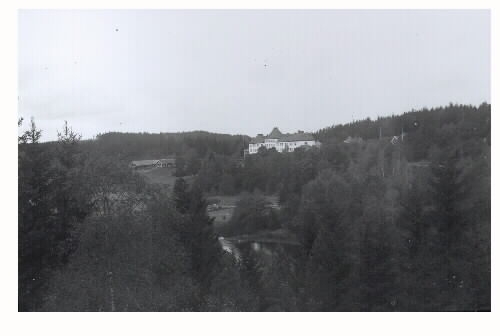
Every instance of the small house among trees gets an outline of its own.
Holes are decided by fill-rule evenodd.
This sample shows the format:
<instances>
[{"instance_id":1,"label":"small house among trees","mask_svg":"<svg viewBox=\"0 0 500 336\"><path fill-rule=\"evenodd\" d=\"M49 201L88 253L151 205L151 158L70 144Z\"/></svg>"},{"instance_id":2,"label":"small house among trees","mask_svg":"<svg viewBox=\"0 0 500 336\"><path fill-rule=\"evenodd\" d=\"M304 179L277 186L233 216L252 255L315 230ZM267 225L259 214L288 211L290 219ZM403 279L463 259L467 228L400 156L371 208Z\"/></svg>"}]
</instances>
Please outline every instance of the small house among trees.
<instances>
[{"instance_id":1,"label":"small house among trees","mask_svg":"<svg viewBox=\"0 0 500 336\"><path fill-rule=\"evenodd\" d=\"M349 144L354 143L359 143L357 144L363 143L363 139L360 137L353 137L349 136L342 142Z\"/></svg>"}]
</instances>

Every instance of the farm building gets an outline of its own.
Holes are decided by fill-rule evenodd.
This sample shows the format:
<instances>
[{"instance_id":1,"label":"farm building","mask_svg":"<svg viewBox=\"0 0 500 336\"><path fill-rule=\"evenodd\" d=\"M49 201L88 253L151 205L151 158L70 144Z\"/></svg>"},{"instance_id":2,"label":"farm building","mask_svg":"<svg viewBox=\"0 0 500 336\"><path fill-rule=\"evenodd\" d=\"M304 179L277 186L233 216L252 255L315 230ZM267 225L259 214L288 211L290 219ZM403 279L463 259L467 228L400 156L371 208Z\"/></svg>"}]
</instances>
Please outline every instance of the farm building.
<instances>
[{"instance_id":1,"label":"farm building","mask_svg":"<svg viewBox=\"0 0 500 336\"><path fill-rule=\"evenodd\" d=\"M360 137L354 137L348 136L343 142L347 144L352 144L354 143L359 144L363 143L363 139Z\"/></svg>"},{"instance_id":2,"label":"farm building","mask_svg":"<svg viewBox=\"0 0 500 336\"><path fill-rule=\"evenodd\" d=\"M167 158L163 159L160 159L159 161L160 165L162 168L171 167L175 167L176 165L176 159L174 158Z\"/></svg>"},{"instance_id":3,"label":"farm building","mask_svg":"<svg viewBox=\"0 0 500 336\"><path fill-rule=\"evenodd\" d=\"M268 149L275 148L279 152L293 152L296 148L305 147L320 146L319 142L315 140L311 133L305 133L302 131L292 134L282 134L276 126L266 137L260 134L250 140L248 151L248 154L257 154L260 147L264 147Z\"/></svg>"},{"instance_id":4,"label":"farm building","mask_svg":"<svg viewBox=\"0 0 500 336\"><path fill-rule=\"evenodd\" d=\"M166 159L144 160L132 161L129 166L132 168L136 169L157 168L164 168L175 167L176 162L175 158L166 158Z\"/></svg>"}]
</instances>

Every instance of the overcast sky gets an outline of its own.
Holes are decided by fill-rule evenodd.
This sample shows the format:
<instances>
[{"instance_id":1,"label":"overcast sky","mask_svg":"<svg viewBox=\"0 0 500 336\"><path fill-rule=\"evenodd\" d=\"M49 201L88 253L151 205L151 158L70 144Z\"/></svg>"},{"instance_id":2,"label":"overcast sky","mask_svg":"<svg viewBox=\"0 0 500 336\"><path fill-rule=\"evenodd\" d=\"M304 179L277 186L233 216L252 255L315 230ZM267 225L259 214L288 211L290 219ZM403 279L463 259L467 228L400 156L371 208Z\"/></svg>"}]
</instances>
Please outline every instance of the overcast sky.
<instances>
[{"instance_id":1,"label":"overcast sky","mask_svg":"<svg viewBox=\"0 0 500 336\"><path fill-rule=\"evenodd\" d=\"M46 141L55 139L65 120L86 138L110 131L135 132L171 132L195 130L250 135L269 132L276 125L284 132L314 131L320 128L357 119L403 113L408 110L454 103L475 104L490 100L490 11L244 11L222 10L203 11L137 10L105 11L33 11L19 11L19 114L27 120L33 115Z\"/></svg>"}]
</instances>

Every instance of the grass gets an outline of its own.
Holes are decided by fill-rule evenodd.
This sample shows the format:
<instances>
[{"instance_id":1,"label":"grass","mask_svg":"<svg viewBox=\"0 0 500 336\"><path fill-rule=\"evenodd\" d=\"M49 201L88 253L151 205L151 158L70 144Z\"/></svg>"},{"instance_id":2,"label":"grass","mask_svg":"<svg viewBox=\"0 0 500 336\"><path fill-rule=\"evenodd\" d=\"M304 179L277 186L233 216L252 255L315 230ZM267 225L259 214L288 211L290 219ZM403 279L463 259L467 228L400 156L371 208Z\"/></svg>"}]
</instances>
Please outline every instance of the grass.
<instances>
[{"instance_id":1,"label":"grass","mask_svg":"<svg viewBox=\"0 0 500 336\"><path fill-rule=\"evenodd\" d=\"M213 218L214 218L214 224L215 226L219 226L224 224L228 222L232 216L234 209L235 208L223 208L223 209L212 211L209 212L209 216Z\"/></svg>"},{"instance_id":2,"label":"grass","mask_svg":"<svg viewBox=\"0 0 500 336\"><path fill-rule=\"evenodd\" d=\"M207 203L209 206L209 210L211 206L212 207L216 206L215 209L209 211L208 213L210 217L214 218L214 225L217 231L225 232L229 227L229 222L232 216L238 202L242 195L213 195L207 197ZM278 197L275 195L267 195L263 197L265 197L272 207L278 207Z\"/></svg>"},{"instance_id":3,"label":"grass","mask_svg":"<svg viewBox=\"0 0 500 336\"><path fill-rule=\"evenodd\" d=\"M208 196L207 199L207 203L210 204L216 204L222 207L232 207L236 206L236 205L239 200L241 196L239 195L229 195L231 196L223 195L217 195L213 196Z\"/></svg>"},{"instance_id":4,"label":"grass","mask_svg":"<svg viewBox=\"0 0 500 336\"><path fill-rule=\"evenodd\" d=\"M175 174L175 168L150 168L152 169L138 170L137 172L145 177L147 182L153 184L158 184L167 185L171 187L171 191L173 187L177 178L174 174ZM193 176L185 176L184 179L189 183L193 181Z\"/></svg>"}]
</instances>

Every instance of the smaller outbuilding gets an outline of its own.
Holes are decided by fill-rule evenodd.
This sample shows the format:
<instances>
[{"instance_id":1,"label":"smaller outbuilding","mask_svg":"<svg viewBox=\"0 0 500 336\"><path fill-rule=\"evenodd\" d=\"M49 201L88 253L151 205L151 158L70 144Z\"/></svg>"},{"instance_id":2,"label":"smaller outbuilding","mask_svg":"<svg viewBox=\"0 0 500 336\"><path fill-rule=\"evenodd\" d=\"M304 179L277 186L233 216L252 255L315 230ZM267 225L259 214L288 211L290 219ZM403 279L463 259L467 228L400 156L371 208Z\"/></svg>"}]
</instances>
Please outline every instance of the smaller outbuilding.
<instances>
[{"instance_id":1,"label":"smaller outbuilding","mask_svg":"<svg viewBox=\"0 0 500 336\"><path fill-rule=\"evenodd\" d=\"M140 160L132 161L129 165L130 168L137 169L158 168L172 168L176 166L176 162L175 158L164 158L166 159L144 160Z\"/></svg>"},{"instance_id":2,"label":"smaller outbuilding","mask_svg":"<svg viewBox=\"0 0 500 336\"><path fill-rule=\"evenodd\" d=\"M347 144L350 144L355 143L359 144L363 143L363 139L360 137L356 137L348 136L343 142Z\"/></svg>"}]
</instances>

